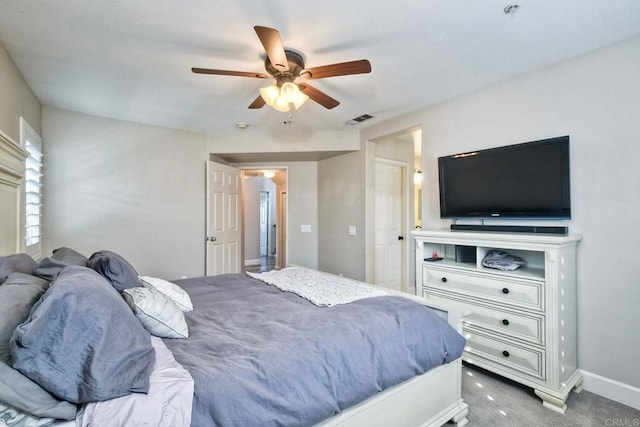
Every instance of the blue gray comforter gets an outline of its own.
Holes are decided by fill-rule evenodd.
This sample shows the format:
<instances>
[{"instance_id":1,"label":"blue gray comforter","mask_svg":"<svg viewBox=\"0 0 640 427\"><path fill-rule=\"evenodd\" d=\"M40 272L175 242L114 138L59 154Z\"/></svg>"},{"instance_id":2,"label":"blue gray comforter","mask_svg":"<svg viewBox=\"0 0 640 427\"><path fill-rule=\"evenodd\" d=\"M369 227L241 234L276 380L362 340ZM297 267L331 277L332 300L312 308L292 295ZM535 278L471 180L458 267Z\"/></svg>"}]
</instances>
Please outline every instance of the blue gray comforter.
<instances>
[{"instance_id":1,"label":"blue gray comforter","mask_svg":"<svg viewBox=\"0 0 640 427\"><path fill-rule=\"evenodd\" d=\"M195 309L185 314L190 332L189 338L182 340L164 339L176 359L189 371L196 383L191 424L196 427L215 426L296 426L313 425L392 386L430 369L458 358L463 351L464 339L433 311L412 301L390 296L363 299L349 304L327 307L318 307L297 295L282 291L242 274L180 280L175 282L188 291Z\"/></svg>"}]
</instances>

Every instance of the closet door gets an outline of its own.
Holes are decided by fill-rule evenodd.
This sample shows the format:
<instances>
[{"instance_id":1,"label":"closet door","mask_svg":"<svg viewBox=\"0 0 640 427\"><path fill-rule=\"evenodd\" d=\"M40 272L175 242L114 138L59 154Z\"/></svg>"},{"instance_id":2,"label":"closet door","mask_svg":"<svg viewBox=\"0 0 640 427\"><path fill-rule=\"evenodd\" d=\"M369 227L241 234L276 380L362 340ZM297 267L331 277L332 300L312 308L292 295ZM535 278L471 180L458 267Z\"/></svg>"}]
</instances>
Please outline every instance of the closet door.
<instances>
[{"instance_id":1,"label":"closet door","mask_svg":"<svg viewBox=\"0 0 640 427\"><path fill-rule=\"evenodd\" d=\"M403 249L404 245L403 226L403 165L382 159L376 159L375 215L375 284L397 290L402 292L404 256Z\"/></svg>"},{"instance_id":2,"label":"closet door","mask_svg":"<svg viewBox=\"0 0 640 427\"><path fill-rule=\"evenodd\" d=\"M215 275L241 272L241 266L240 189L240 170L229 166L213 162L208 162L207 183L207 206L206 223L207 227L205 239L206 275Z\"/></svg>"}]
</instances>

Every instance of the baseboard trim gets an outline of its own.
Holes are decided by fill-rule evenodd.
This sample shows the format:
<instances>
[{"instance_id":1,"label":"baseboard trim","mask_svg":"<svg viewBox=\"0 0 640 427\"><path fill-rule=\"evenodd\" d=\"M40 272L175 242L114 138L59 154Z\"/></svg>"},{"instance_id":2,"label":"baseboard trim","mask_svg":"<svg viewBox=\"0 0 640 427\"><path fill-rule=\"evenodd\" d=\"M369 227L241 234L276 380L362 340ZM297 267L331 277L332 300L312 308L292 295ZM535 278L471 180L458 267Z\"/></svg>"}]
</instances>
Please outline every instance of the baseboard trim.
<instances>
[{"instance_id":1,"label":"baseboard trim","mask_svg":"<svg viewBox=\"0 0 640 427\"><path fill-rule=\"evenodd\" d=\"M244 263L245 266L254 265L260 265L261 263L261 259L252 259L248 260L245 260Z\"/></svg>"},{"instance_id":2,"label":"baseboard trim","mask_svg":"<svg viewBox=\"0 0 640 427\"><path fill-rule=\"evenodd\" d=\"M640 388L595 374L584 370L580 370L584 378L583 389L631 407L640 410Z\"/></svg>"}]
</instances>

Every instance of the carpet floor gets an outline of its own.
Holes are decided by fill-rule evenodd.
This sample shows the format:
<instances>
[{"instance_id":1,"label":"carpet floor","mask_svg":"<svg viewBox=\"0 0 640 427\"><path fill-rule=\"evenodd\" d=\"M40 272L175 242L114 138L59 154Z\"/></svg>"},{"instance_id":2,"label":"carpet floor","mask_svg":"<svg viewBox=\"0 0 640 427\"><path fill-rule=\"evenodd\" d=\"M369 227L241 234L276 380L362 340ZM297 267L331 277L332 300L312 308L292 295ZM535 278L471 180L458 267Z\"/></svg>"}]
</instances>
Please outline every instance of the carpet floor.
<instances>
[{"instance_id":1,"label":"carpet floor","mask_svg":"<svg viewBox=\"0 0 640 427\"><path fill-rule=\"evenodd\" d=\"M580 393L571 392L567 402L568 407L564 415L552 411L543 407L540 400L531 389L476 367L463 365L462 397L469 406L469 427L499 427L503 426L542 427L548 426L563 427L640 427L640 411L584 390Z\"/></svg>"}]
</instances>

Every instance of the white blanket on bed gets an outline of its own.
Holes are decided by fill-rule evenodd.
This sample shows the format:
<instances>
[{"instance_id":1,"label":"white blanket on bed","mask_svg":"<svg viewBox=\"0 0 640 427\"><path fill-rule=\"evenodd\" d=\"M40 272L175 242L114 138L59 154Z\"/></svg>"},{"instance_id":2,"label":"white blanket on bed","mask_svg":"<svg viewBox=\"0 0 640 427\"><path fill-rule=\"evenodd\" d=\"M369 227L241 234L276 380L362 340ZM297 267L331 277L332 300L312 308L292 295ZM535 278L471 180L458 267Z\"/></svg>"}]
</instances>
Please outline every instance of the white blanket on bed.
<instances>
[{"instance_id":1,"label":"white blanket on bed","mask_svg":"<svg viewBox=\"0 0 640 427\"><path fill-rule=\"evenodd\" d=\"M191 425L191 415L193 399L194 383L190 374L174 358L171 352L165 345L161 339L151 336L152 342L156 355L156 362L150 377L150 386L148 394L135 393L125 396L101 402L94 402L83 405L76 418L76 427L103 426L118 427L135 426L164 427L187 426Z\"/></svg>"},{"instance_id":2,"label":"white blanket on bed","mask_svg":"<svg viewBox=\"0 0 640 427\"><path fill-rule=\"evenodd\" d=\"M281 290L294 293L308 300L318 306L330 306L347 303L366 298L389 295L385 291L371 287L364 283L350 279L300 267L289 267L284 269L261 273L246 272L251 277L277 287Z\"/></svg>"}]
</instances>

